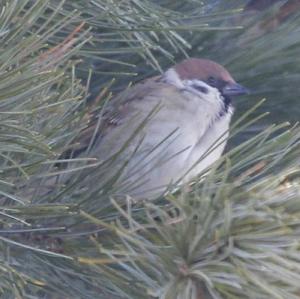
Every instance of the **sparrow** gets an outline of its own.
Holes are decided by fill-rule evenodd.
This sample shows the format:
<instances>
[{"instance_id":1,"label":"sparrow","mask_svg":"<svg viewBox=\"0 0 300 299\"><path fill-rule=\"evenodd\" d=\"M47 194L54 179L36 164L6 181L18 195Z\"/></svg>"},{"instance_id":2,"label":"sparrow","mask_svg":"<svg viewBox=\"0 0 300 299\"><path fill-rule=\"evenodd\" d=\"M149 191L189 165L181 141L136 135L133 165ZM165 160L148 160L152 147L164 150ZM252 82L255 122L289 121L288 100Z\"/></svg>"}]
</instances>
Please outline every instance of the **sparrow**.
<instances>
[{"instance_id":1,"label":"sparrow","mask_svg":"<svg viewBox=\"0 0 300 299\"><path fill-rule=\"evenodd\" d=\"M96 158L102 165L102 171L98 182L104 186L108 181L113 183L114 194L128 195L137 199L151 199L161 195L175 186L189 181L194 177L206 171L221 155L224 149L229 132L229 126L234 110L231 97L248 93L247 89L237 83L226 69L218 63L205 59L189 58L166 70L162 75L150 78L128 88L110 100L106 107L99 115L98 124L91 124L82 133L80 147L72 152L76 155L85 151L89 145L89 156ZM94 183L96 173L92 175ZM98 131L94 129L98 125Z\"/></svg>"}]
</instances>

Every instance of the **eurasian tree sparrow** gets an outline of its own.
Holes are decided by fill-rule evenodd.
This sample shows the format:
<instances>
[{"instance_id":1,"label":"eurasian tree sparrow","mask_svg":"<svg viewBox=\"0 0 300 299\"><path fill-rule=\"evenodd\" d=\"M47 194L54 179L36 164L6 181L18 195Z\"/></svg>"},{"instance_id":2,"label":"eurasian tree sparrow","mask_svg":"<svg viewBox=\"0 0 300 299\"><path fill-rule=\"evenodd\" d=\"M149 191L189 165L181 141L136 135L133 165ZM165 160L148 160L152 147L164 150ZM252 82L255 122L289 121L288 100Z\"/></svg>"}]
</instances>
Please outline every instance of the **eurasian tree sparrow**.
<instances>
[{"instance_id":1,"label":"eurasian tree sparrow","mask_svg":"<svg viewBox=\"0 0 300 299\"><path fill-rule=\"evenodd\" d=\"M222 66L210 60L190 58L172 67L160 76L148 79L129 88L124 91L110 101L101 116L100 128L92 145L89 155L96 158L100 161L107 161L102 165L107 165L107 171L105 177L98 177L102 184L111 177L116 177L114 188L118 194L128 194L136 198L153 198L165 192L168 186L188 181L205 170L221 156L226 143L230 121L234 110L231 101L231 96L241 95L247 92L241 85L237 84L226 69ZM90 126L87 131L83 133L83 140L91 140L86 132L92 132ZM81 152L87 147L83 144L77 152ZM211 150L213 146L217 147Z\"/></svg>"}]
</instances>

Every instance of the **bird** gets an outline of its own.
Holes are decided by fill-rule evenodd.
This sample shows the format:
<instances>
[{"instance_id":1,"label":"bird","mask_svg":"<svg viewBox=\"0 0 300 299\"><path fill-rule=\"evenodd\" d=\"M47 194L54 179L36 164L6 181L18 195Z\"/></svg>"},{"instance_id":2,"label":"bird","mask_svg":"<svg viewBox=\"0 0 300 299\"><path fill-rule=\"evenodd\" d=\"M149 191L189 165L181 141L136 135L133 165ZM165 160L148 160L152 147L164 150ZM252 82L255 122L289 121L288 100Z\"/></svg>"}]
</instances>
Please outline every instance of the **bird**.
<instances>
[{"instance_id":1,"label":"bird","mask_svg":"<svg viewBox=\"0 0 300 299\"><path fill-rule=\"evenodd\" d=\"M196 176L207 170L222 154L228 137L230 121L234 112L232 97L248 93L247 89L235 81L225 67L211 60L199 58L188 58L171 67L160 75L146 79L129 87L111 99L98 115L97 121L92 121L79 137L77 142L80 146L73 150L72 158L81 155L88 150L88 155L97 159L102 166L102 171L99 177L99 184L105 184L109 181L113 183L114 195L127 195L135 199L152 199L162 195L179 185L186 183ZM93 183L96 179L94 171L93 176Z\"/></svg>"}]
</instances>

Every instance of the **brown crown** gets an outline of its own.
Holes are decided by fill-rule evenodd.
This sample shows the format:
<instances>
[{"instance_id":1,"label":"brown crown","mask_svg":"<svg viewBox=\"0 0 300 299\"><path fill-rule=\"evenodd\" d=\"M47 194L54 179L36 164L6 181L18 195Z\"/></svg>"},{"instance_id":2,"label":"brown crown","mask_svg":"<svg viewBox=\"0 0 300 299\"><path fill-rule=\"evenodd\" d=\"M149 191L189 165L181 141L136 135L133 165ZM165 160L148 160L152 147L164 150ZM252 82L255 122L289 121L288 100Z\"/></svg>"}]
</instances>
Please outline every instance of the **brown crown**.
<instances>
[{"instance_id":1,"label":"brown crown","mask_svg":"<svg viewBox=\"0 0 300 299\"><path fill-rule=\"evenodd\" d=\"M234 83L235 81L230 74L224 67L217 63L210 60L204 59L193 58L189 58L176 65L174 67L181 80L186 80L198 79L203 81L207 81L211 76L218 79L230 83Z\"/></svg>"}]
</instances>

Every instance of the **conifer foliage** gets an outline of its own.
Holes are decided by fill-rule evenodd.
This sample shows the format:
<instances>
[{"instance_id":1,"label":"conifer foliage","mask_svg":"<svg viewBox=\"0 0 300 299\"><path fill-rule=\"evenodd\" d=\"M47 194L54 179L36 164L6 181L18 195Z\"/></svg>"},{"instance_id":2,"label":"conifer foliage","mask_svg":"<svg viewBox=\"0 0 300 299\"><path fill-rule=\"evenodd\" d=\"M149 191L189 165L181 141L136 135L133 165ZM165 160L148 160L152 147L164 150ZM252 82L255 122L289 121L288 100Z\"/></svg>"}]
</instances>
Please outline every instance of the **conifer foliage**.
<instances>
[{"instance_id":1,"label":"conifer foliage","mask_svg":"<svg viewBox=\"0 0 300 299\"><path fill-rule=\"evenodd\" d=\"M244 1L208 1L90 0L86 1L56 0L0 1L0 277L0 298L116 298L209 299L261 298L295 299L300 297L300 131L295 121L299 119L300 104L298 99L300 66L296 63L300 46L299 28L300 22L297 6L288 11L290 1L274 1L274 5L260 10L250 9L242 12ZM225 65L253 91L243 102L236 102L237 110L227 151L204 178L196 178L189 186L155 200L141 202L122 194L115 196L115 181L120 173L108 177L108 168L114 170L114 162L106 163L89 156L88 150L77 157L72 156L77 138L95 115L100 115L112 96L132 82L159 72L188 55L213 59Z\"/></svg>"}]
</instances>

